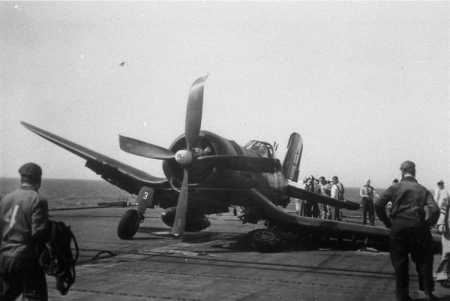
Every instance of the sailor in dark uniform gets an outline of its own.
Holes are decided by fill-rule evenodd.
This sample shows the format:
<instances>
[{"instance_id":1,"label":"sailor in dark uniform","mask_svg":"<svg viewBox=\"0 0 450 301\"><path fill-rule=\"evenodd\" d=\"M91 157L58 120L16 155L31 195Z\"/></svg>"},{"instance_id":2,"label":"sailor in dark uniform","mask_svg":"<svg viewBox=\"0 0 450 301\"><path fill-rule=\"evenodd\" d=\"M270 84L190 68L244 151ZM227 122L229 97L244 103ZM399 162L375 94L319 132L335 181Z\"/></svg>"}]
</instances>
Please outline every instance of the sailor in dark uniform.
<instances>
[{"instance_id":1,"label":"sailor in dark uniform","mask_svg":"<svg viewBox=\"0 0 450 301\"><path fill-rule=\"evenodd\" d=\"M42 199L38 193L40 187L42 171L38 165L33 163L26 163L19 170L21 178L21 187L5 196L0 202L0 300L5 301L14 300L23 293L23 300L47 300L47 285L44 271L38 262L39 248L47 241L48 215L48 206L47 201Z\"/></svg>"},{"instance_id":2,"label":"sailor in dark uniform","mask_svg":"<svg viewBox=\"0 0 450 301\"><path fill-rule=\"evenodd\" d=\"M433 266L432 237L430 231L430 227L436 223L439 216L439 209L430 192L423 186L419 184L415 178L415 164L411 161L406 161L401 164L402 179L400 182L389 187L376 202L375 206L376 212L379 218L387 227L391 229L390 238L390 252L392 264L394 268L396 277L396 296L398 301L411 300L409 296L409 254L411 254L412 259L415 263L419 278L419 284L420 290L424 291L427 300L436 300L432 293L434 289L434 284L432 272ZM387 216L385 208L388 202L392 202L391 219Z\"/></svg>"}]
</instances>

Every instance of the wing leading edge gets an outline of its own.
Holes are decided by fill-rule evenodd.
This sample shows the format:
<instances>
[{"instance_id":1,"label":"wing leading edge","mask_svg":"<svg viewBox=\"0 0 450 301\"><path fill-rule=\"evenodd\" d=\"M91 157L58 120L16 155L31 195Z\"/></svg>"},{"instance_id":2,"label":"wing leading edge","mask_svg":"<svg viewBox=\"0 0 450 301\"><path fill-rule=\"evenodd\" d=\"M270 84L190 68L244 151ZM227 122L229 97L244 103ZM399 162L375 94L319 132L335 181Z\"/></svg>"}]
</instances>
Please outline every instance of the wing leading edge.
<instances>
[{"instance_id":1,"label":"wing leading edge","mask_svg":"<svg viewBox=\"0 0 450 301\"><path fill-rule=\"evenodd\" d=\"M21 124L29 130L47 140L69 151L86 160L85 166L100 175L104 179L114 185L131 193L137 194L140 188L145 185L157 188L171 188L167 180L168 179L153 176L135 168L104 155L96 152L80 145L58 136L28 123L22 121Z\"/></svg>"}]
</instances>

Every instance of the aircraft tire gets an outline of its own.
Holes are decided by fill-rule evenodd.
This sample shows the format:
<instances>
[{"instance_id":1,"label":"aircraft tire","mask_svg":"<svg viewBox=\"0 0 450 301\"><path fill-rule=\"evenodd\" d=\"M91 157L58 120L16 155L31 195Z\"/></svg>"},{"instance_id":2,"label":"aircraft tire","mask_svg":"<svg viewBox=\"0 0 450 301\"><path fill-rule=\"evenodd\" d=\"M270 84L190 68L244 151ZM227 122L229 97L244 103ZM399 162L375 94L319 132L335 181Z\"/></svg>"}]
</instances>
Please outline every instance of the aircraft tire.
<instances>
[{"instance_id":1,"label":"aircraft tire","mask_svg":"<svg viewBox=\"0 0 450 301\"><path fill-rule=\"evenodd\" d=\"M139 227L140 221L139 215L136 209L130 209L125 212L120 221L118 225L117 232L118 237L123 240L128 240L132 239L134 235L135 235Z\"/></svg>"},{"instance_id":2,"label":"aircraft tire","mask_svg":"<svg viewBox=\"0 0 450 301\"><path fill-rule=\"evenodd\" d=\"M281 246L281 238L277 232L269 229L258 229L250 232L250 246L254 249L261 252L272 252L278 250Z\"/></svg>"},{"instance_id":3,"label":"aircraft tire","mask_svg":"<svg viewBox=\"0 0 450 301\"><path fill-rule=\"evenodd\" d=\"M449 287L450 289L450 280L438 280L437 282L443 287L448 289Z\"/></svg>"}]
</instances>

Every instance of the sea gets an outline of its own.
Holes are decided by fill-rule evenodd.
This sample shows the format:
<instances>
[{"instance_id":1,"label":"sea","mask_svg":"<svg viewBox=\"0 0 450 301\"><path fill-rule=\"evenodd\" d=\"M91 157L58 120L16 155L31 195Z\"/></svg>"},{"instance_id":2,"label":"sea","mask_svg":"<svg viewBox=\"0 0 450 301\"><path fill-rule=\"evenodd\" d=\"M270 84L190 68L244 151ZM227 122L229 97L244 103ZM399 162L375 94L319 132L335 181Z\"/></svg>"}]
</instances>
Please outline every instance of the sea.
<instances>
[{"instance_id":1,"label":"sea","mask_svg":"<svg viewBox=\"0 0 450 301\"><path fill-rule=\"evenodd\" d=\"M130 194L102 180L59 179L43 179L40 191L41 195L48 200L49 208L54 209L61 208L86 207L95 206L102 202L107 202L126 201L132 198ZM0 197L19 187L20 183L18 178L0 178ZM345 187L345 198L356 202L360 202L359 192L359 188L355 187Z\"/></svg>"},{"instance_id":2,"label":"sea","mask_svg":"<svg viewBox=\"0 0 450 301\"><path fill-rule=\"evenodd\" d=\"M43 179L40 191L41 195L48 200L49 208L53 209L60 208L83 207L97 206L98 203L103 202L111 202L127 200L131 198L130 194L112 185L105 181L99 180L62 179ZM19 187L21 181L17 178L0 178L0 195L4 195Z\"/></svg>"}]
</instances>

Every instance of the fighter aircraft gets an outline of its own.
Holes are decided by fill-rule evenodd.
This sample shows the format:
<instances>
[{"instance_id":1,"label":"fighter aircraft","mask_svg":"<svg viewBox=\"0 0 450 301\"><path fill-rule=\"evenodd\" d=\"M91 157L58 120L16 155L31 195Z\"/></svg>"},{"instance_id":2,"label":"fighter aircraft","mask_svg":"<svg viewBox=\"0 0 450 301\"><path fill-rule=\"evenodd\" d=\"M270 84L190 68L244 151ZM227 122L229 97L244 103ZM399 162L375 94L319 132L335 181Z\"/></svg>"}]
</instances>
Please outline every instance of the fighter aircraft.
<instances>
[{"instance_id":1,"label":"fighter aircraft","mask_svg":"<svg viewBox=\"0 0 450 301\"><path fill-rule=\"evenodd\" d=\"M274 147L265 141L252 140L244 146L240 146L234 141L201 129L204 87L207 76L199 78L192 84L188 98L184 133L175 139L173 143L167 148L124 136L119 136L120 148L126 152L152 159L161 160L165 178L160 178L101 154L25 122L21 122L25 127L38 135L86 160L85 166L98 174L106 181L137 196L137 202L151 208L157 206L166 209L161 218L165 224L171 227L171 233L175 236L183 235L184 231L200 231L210 226L207 215L228 212L231 206L240 206L242 213L239 217L244 223L252 223L265 222L266 228L253 231L251 236L252 246L261 249L273 249L281 243L284 233L294 233L298 235L331 236L355 240L372 241L380 245L386 245L388 233L388 229L345 222L312 218L293 215L284 210L292 197L354 210L359 208L359 204L347 200L340 201L304 190L297 183L303 144L301 136L294 132L290 136L285 157L282 164L275 156ZM120 239L131 239L138 230L140 222L144 216L135 209L129 209L120 220L117 232Z\"/></svg>"}]
</instances>

